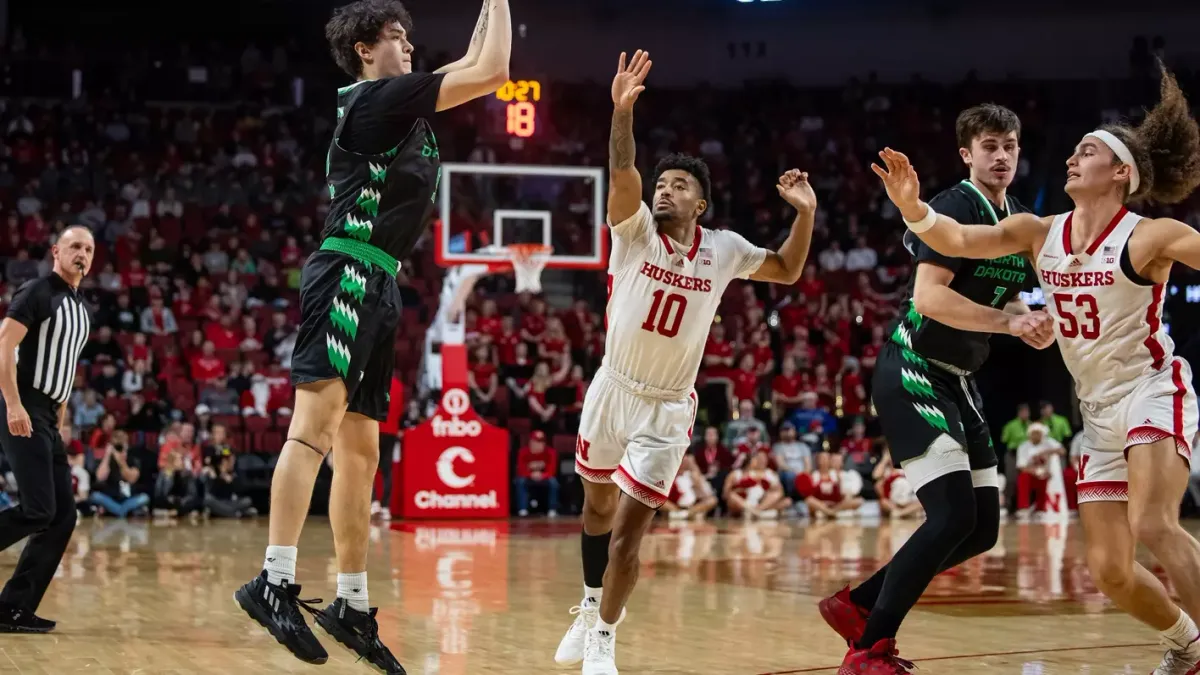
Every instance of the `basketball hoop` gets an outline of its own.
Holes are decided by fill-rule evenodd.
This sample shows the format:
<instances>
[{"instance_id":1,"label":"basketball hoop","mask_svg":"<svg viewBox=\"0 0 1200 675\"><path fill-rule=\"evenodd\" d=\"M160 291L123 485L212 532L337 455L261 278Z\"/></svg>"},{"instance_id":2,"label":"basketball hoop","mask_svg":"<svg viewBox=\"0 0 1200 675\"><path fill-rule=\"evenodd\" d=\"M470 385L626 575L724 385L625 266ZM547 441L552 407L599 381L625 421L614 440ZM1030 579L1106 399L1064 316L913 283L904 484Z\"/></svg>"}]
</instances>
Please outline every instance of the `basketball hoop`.
<instances>
[{"instance_id":1,"label":"basketball hoop","mask_svg":"<svg viewBox=\"0 0 1200 675\"><path fill-rule=\"evenodd\" d=\"M516 292L528 291L534 293L541 292L540 277L541 273L553 253L553 246L538 244L521 243L504 246L503 251L508 257L515 273L516 285Z\"/></svg>"}]
</instances>

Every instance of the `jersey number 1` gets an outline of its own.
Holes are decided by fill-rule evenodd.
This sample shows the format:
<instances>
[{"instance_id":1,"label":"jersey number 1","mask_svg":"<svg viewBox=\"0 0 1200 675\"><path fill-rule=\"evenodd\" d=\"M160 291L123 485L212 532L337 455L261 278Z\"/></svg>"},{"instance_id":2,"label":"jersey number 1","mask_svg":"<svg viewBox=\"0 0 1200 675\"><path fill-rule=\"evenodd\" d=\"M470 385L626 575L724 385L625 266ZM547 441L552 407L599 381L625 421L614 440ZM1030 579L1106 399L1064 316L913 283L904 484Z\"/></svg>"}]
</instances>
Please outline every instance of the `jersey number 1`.
<instances>
[{"instance_id":1,"label":"jersey number 1","mask_svg":"<svg viewBox=\"0 0 1200 675\"><path fill-rule=\"evenodd\" d=\"M645 331L656 332L665 337L672 338L677 335L687 306L687 300L685 296L673 293L667 296L664 290L660 289L653 292L653 303L648 315L641 327Z\"/></svg>"},{"instance_id":2,"label":"jersey number 1","mask_svg":"<svg viewBox=\"0 0 1200 675\"><path fill-rule=\"evenodd\" d=\"M1078 336L1091 340L1098 339L1100 332L1100 323L1099 310L1095 297L1088 294L1072 295L1064 293L1054 293L1053 298L1057 311L1061 318L1059 329L1062 336L1066 338L1072 338ZM1083 309L1083 322L1079 321L1071 309L1072 304Z\"/></svg>"}]
</instances>

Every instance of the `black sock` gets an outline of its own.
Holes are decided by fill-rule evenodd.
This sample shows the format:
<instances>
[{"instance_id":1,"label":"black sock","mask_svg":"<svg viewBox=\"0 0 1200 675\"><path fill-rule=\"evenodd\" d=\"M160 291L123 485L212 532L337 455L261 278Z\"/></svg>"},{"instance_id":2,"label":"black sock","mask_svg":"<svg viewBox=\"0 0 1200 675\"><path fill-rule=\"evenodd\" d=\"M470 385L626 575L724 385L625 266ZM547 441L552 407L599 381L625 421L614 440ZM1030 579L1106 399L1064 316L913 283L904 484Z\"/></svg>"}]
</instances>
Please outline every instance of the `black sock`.
<instances>
[{"instance_id":1,"label":"black sock","mask_svg":"<svg viewBox=\"0 0 1200 675\"><path fill-rule=\"evenodd\" d=\"M970 536L976 525L975 497L969 471L956 471L933 480L917 492L926 513L926 520L894 556L887 567L878 597L871 610L863 636L858 645L862 649L869 648L880 640L895 637L903 620L932 580L958 546Z\"/></svg>"},{"instance_id":2,"label":"black sock","mask_svg":"<svg viewBox=\"0 0 1200 675\"><path fill-rule=\"evenodd\" d=\"M584 532L581 539L581 547L585 585L592 588L600 588L603 584L603 578L607 567L609 547L612 531L599 535L590 535Z\"/></svg>"},{"instance_id":3,"label":"black sock","mask_svg":"<svg viewBox=\"0 0 1200 675\"><path fill-rule=\"evenodd\" d=\"M968 538L961 543L937 572L940 573L961 564L974 557L985 553L994 547L998 538L1000 519L1000 508L998 487L981 487L975 489L976 514L976 526ZM884 565L871 577L849 592L853 603L859 607L869 610L874 606L882 589L888 566Z\"/></svg>"}]
</instances>

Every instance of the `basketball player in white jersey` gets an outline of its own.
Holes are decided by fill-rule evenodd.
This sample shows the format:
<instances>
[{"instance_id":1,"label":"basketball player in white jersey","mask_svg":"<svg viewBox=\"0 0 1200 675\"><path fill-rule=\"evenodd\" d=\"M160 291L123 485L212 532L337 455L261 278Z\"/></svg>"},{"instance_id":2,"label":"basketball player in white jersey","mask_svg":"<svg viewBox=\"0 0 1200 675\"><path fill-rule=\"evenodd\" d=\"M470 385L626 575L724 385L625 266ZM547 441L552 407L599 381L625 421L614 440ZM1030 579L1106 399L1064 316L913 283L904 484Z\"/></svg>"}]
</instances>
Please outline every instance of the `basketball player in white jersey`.
<instances>
[{"instance_id":1,"label":"basketball player in white jersey","mask_svg":"<svg viewBox=\"0 0 1200 675\"><path fill-rule=\"evenodd\" d=\"M1075 382L1084 422L1078 489L1090 571L1097 586L1127 613L1158 630L1167 653L1153 675L1194 675L1200 672L1200 635L1191 617L1200 616L1200 544L1181 527L1177 515L1186 488L1198 415L1189 364L1173 355L1173 343L1161 324L1163 289L1175 261L1200 270L1200 234L1184 223L1167 218L1149 219L1130 212L1125 204L1150 200L1166 204L1184 201L1200 182L1200 131L1174 78L1163 68L1160 102L1138 127L1108 126L1085 135L1067 162L1066 192L1074 202L1074 211L1049 218L1017 213L994 226L966 226L936 213L919 199L919 179L905 156L889 149L880 154L888 168L873 166L912 231L935 250L947 255L987 259L1022 253L1034 260L1050 313L1056 318L1056 339ZM1139 541L1157 557L1175 587L1185 612L1175 605L1158 579L1133 559Z\"/></svg>"},{"instance_id":2,"label":"basketball player in white jersey","mask_svg":"<svg viewBox=\"0 0 1200 675\"><path fill-rule=\"evenodd\" d=\"M638 577L640 542L656 512L666 498L691 439L697 404L694 386L709 330L726 286L735 278L792 284L799 278L808 254L816 200L806 174L793 170L782 176L776 189L798 212L789 236L776 253L759 248L734 232L701 228L697 222L710 205L709 168L699 159L674 154L662 160L656 169L653 209L643 201L642 179L636 167L632 111L651 66L648 53L637 51L627 66L624 53L612 86L614 109L610 142L610 178L607 213L612 235L605 357L584 399L575 466L585 485L582 546L585 585L584 600L572 611L577 617L554 656L560 666L583 662L583 675L616 675L614 631L624 616L624 607Z\"/></svg>"}]
</instances>

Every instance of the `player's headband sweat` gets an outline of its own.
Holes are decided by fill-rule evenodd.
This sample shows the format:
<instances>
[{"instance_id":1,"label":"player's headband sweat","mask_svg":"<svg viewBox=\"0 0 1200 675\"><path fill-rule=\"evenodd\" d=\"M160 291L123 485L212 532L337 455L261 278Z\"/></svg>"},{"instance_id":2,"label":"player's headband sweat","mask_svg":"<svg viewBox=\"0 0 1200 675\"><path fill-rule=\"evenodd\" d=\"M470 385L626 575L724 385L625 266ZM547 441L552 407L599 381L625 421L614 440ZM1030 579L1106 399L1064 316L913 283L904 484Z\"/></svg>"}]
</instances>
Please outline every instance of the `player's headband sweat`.
<instances>
[{"instance_id":1,"label":"player's headband sweat","mask_svg":"<svg viewBox=\"0 0 1200 675\"><path fill-rule=\"evenodd\" d=\"M1136 193L1140 183L1140 176L1132 153L1124 142L1109 131L1099 129L1086 134L1102 141L1121 161L1131 167L1130 186L1130 194Z\"/></svg>"}]
</instances>

